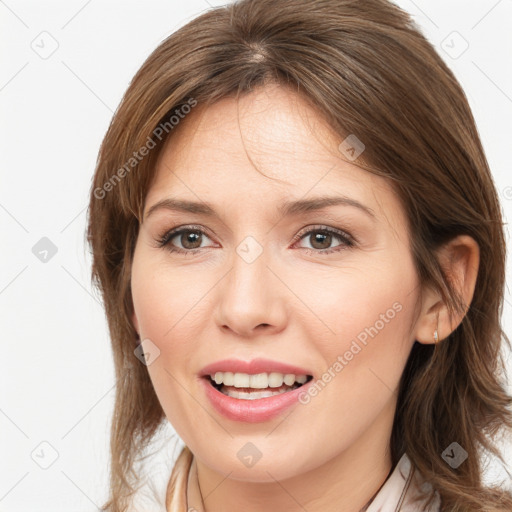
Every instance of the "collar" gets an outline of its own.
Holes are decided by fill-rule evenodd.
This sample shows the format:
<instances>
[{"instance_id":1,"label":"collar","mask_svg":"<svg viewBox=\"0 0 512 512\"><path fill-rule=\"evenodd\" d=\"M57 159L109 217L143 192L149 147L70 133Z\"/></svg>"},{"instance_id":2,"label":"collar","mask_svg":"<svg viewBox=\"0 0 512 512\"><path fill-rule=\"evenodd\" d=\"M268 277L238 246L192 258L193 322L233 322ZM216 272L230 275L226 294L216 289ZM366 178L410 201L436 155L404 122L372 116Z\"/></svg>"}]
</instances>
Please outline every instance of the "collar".
<instances>
[{"instance_id":1,"label":"collar","mask_svg":"<svg viewBox=\"0 0 512 512\"><path fill-rule=\"evenodd\" d=\"M432 486L424 481L419 473L412 465L407 455L403 454L392 472L371 503L366 512L415 512L426 505L426 499L418 503L413 501L421 489L432 492ZM167 512L205 512L198 482L196 462L194 457L188 447L184 446L177 459L167 486L165 503ZM436 491L435 496L428 508L424 508L425 512L438 512L440 508L440 498Z\"/></svg>"}]
</instances>

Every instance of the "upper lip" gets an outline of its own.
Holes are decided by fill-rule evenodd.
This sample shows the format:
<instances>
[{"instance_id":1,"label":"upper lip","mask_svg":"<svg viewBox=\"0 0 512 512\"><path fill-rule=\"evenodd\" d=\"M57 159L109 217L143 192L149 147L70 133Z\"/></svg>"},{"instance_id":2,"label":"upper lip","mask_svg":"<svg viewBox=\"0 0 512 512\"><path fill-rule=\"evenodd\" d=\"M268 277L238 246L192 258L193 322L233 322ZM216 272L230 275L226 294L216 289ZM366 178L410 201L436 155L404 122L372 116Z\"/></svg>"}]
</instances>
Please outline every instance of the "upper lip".
<instances>
[{"instance_id":1,"label":"upper lip","mask_svg":"<svg viewBox=\"0 0 512 512\"><path fill-rule=\"evenodd\" d=\"M202 377L206 376L213 375L217 372L221 372L244 373L249 374L268 373L275 372L284 374L305 375L312 375L309 370L291 364L261 358L257 358L250 361L246 361L237 359L226 359L217 361L206 366L199 372Z\"/></svg>"}]
</instances>

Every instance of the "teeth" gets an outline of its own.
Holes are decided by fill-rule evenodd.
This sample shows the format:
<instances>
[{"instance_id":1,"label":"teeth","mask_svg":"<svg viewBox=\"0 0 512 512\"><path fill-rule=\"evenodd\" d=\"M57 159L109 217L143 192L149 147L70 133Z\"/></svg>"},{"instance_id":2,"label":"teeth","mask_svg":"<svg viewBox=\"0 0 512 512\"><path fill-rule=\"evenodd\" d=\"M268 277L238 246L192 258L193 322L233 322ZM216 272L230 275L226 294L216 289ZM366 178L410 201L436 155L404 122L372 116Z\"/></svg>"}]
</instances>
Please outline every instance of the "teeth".
<instances>
[{"instance_id":1,"label":"teeth","mask_svg":"<svg viewBox=\"0 0 512 512\"><path fill-rule=\"evenodd\" d=\"M244 387L246 388L250 386L250 375L246 374L239 373L235 373L234 376L233 382L233 386L239 388Z\"/></svg>"},{"instance_id":2,"label":"teeth","mask_svg":"<svg viewBox=\"0 0 512 512\"><path fill-rule=\"evenodd\" d=\"M289 386L293 385L293 384L295 381L295 376L292 374L286 374L284 378L284 383Z\"/></svg>"},{"instance_id":3,"label":"teeth","mask_svg":"<svg viewBox=\"0 0 512 512\"><path fill-rule=\"evenodd\" d=\"M268 386L271 387L278 387L282 386L284 379L284 375L279 373L270 373L268 376Z\"/></svg>"},{"instance_id":4,"label":"teeth","mask_svg":"<svg viewBox=\"0 0 512 512\"><path fill-rule=\"evenodd\" d=\"M233 386L234 384L234 374L230 372L226 372L223 377L222 382L225 384L223 385Z\"/></svg>"},{"instance_id":5,"label":"teeth","mask_svg":"<svg viewBox=\"0 0 512 512\"><path fill-rule=\"evenodd\" d=\"M251 375L249 381L249 385L245 387L247 387L262 389L268 387L268 378L266 374L264 373L260 373L262 374Z\"/></svg>"},{"instance_id":6,"label":"teeth","mask_svg":"<svg viewBox=\"0 0 512 512\"><path fill-rule=\"evenodd\" d=\"M218 385L223 384L226 386L233 386L239 388L252 388L257 389L276 388L280 387L284 384L288 386L292 386L296 382L303 385L307 380L307 375L282 374L277 372L267 373L263 373L252 375L243 373L221 372L217 372L209 377Z\"/></svg>"}]
</instances>

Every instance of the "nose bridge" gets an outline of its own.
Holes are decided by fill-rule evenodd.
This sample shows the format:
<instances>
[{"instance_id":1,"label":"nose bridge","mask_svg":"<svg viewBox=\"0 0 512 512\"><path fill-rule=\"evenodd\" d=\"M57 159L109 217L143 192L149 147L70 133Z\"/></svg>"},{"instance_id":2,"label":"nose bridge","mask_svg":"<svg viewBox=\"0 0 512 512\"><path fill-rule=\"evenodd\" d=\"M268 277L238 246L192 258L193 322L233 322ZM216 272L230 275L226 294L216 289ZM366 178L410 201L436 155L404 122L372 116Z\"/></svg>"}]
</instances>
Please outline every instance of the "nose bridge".
<instances>
[{"instance_id":1,"label":"nose bridge","mask_svg":"<svg viewBox=\"0 0 512 512\"><path fill-rule=\"evenodd\" d=\"M253 236L246 236L234 249L231 260L232 266L221 287L217 312L218 316L217 320L220 326L226 326L239 334L246 335L261 324L266 324L275 328L281 328L280 324L284 318L284 314L279 281L270 269L272 265L271 250Z\"/></svg>"}]
</instances>

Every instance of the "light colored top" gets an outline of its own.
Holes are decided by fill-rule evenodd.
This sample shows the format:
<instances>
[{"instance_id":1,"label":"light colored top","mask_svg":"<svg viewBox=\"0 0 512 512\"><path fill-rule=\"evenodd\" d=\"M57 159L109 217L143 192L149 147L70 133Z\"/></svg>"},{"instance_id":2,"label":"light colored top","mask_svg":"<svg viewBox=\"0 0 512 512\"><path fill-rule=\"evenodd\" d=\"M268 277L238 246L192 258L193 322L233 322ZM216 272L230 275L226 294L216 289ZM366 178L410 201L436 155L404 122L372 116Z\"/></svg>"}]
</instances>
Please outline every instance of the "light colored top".
<instances>
[{"instance_id":1,"label":"light colored top","mask_svg":"<svg viewBox=\"0 0 512 512\"><path fill-rule=\"evenodd\" d=\"M412 465L408 457L405 453L401 458L388 478L384 483L365 512L440 512L440 497L435 491L435 498L427 509L425 506L427 499L413 504L413 499L419 492L420 487L431 492L432 486L424 481L419 472ZM205 512L198 481L196 461L188 447L184 446L174 465L167 487L165 504L167 512Z\"/></svg>"}]
</instances>

